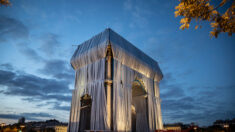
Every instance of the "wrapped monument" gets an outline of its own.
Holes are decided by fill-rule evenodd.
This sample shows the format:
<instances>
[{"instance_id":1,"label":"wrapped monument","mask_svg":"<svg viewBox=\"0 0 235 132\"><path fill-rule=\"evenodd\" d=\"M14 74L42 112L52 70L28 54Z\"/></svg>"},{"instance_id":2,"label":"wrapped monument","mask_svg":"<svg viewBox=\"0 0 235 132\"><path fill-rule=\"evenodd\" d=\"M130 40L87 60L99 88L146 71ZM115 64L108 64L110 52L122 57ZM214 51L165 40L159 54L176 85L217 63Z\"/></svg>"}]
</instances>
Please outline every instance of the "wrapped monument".
<instances>
[{"instance_id":1,"label":"wrapped monument","mask_svg":"<svg viewBox=\"0 0 235 132\"><path fill-rule=\"evenodd\" d=\"M74 132L88 130L119 131L138 131L142 132L159 130L163 129L159 91L159 83L163 76L157 62L148 56L122 37L110 29L107 29L78 46L74 54L71 59L71 64L76 72L75 87L73 91L70 114L69 125L68 132Z\"/></svg>"}]
</instances>

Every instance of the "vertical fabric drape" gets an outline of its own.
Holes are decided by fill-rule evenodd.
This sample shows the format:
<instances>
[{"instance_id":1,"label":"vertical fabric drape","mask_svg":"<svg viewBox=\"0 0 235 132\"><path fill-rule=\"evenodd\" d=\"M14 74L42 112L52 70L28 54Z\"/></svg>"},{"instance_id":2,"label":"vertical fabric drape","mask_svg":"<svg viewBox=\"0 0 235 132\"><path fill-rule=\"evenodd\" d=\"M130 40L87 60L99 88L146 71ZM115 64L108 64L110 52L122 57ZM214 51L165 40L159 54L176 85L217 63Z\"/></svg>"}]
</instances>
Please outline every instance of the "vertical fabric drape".
<instances>
[{"instance_id":1,"label":"vertical fabric drape","mask_svg":"<svg viewBox=\"0 0 235 132\"><path fill-rule=\"evenodd\" d=\"M125 67L119 62L115 60L113 62L114 69L113 82L113 125L115 131L130 131L131 129L131 98L132 94L131 93L132 89L131 88L131 84L134 78L134 71L130 70L127 70L127 67Z\"/></svg>"},{"instance_id":2,"label":"vertical fabric drape","mask_svg":"<svg viewBox=\"0 0 235 132\"><path fill-rule=\"evenodd\" d=\"M156 104L155 102L156 106L155 113L156 113L156 117L157 119L156 118L157 122L157 129L158 129L162 130L163 128L162 118L161 109L161 103L160 96L159 87L159 83L158 82L154 82L155 86L156 86L155 90L156 90L155 98Z\"/></svg>"},{"instance_id":3,"label":"vertical fabric drape","mask_svg":"<svg viewBox=\"0 0 235 132\"><path fill-rule=\"evenodd\" d=\"M70 114L69 129L70 132L75 132L79 131L79 122L81 122L80 117L81 97L86 94L90 95L92 100L91 111L90 130L108 130L107 119L107 114L105 86L105 59L107 51L107 45L111 46L113 61L112 73L113 77L112 84L112 93L113 97L112 103L113 109L112 110L113 127L115 131L131 131L133 122L132 123L131 111L134 107L136 114L135 122L137 131L153 131L163 129L158 82L162 79L163 76L157 62L119 35L110 29L106 29L106 30L86 41L80 45L78 47L71 59L71 65L76 71L75 86L72 97ZM143 83L140 87L148 94L141 96L133 96L132 93L133 87L138 88L132 84L136 79Z\"/></svg>"},{"instance_id":4,"label":"vertical fabric drape","mask_svg":"<svg viewBox=\"0 0 235 132\"><path fill-rule=\"evenodd\" d=\"M162 129L162 127L161 112L159 111L160 107L160 103L158 103L159 94L156 98L155 95L155 90L159 91L159 88L155 85L155 82L153 78L149 78L142 74L128 67L117 60L114 60L113 63L114 68L113 83L113 115L114 123L113 121L114 129L114 130L119 131L131 131L131 106L134 106L136 111L136 130L141 132L142 131L155 131L158 127L158 129ZM133 82L135 79L139 79L143 81L144 87L147 93L147 97L141 96L133 97L132 94L132 86Z\"/></svg>"},{"instance_id":5,"label":"vertical fabric drape","mask_svg":"<svg viewBox=\"0 0 235 132\"><path fill-rule=\"evenodd\" d=\"M80 114L80 99L83 95L87 94L91 96L92 100L91 114L90 129L93 130L107 130L107 124L106 103L106 99L104 82L105 76L104 77L105 69L105 58L92 63L87 65L77 70L76 73L75 89L73 92L71 108L71 116L70 120L69 127L70 132L75 132L79 130Z\"/></svg>"}]
</instances>

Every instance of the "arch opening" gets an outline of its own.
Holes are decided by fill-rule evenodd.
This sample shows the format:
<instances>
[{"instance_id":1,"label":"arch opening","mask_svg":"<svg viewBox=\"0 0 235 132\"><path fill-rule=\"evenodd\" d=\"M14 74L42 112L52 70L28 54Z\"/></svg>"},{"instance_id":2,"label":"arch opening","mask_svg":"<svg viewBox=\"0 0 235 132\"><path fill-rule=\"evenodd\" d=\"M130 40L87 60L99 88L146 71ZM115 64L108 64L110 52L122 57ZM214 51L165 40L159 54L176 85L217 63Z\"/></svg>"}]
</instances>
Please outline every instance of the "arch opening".
<instances>
[{"instance_id":1,"label":"arch opening","mask_svg":"<svg viewBox=\"0 0 235 132\"><path fill-rule=\"evenodd\" d=\"M86 94L83 96L82 96L80 100L81 100L80 105L81 103L80 112L80 118L79 127L79 131L90 130L91 114L92 100L90 95Z\"/></svg>"},{"instance_id":2,"label":"arch opening","mask_svg":"<svg viewBox=\"0 0 235 132\"><path fill-rule=\"evenodd\" d=\"M147 92L144 86L144 85L143 81L139 79L135 79L132 84L132 98L131 115L131 126L132 132L145 131L148 129L148 119L147 114L148 116L147 107Z\"/></svg>"},{"instance_id":3,"label":"arch opening","mask_svg":"<svg viewBox=\"0 0 235 132\"><path fill-rule=\"evenodd\" d=\"M131 128L132 132L136 132L136 111L134 106L132 104L131 109L131 121L132 123Z\"/></svg>"},{"instance_id":4,"label":"arch opening","mask_svg":"<svg viewBox=\"0 0 235 132\"><path fill-rule=\"evenodd\" d=\"M146 91L142 80L138 79L135 79L132 84L132 97L143 96L147 95L147 91Z\"/></svg>"}]
</instances>

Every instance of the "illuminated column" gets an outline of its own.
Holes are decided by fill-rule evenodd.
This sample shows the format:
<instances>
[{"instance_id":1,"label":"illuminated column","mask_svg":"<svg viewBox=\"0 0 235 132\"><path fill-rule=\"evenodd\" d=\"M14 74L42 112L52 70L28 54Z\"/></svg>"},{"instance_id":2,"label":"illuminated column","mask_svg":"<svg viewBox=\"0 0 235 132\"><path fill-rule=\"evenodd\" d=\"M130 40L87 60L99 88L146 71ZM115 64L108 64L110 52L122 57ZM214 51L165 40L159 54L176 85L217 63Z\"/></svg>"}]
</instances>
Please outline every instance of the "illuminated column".
<instances>
[{"instance_id":1,"label":"illuminated column","mask_svg":"<svg viewBox=\"0 0 235 132\"><path fill-rule=\"evenodd\" d=\"M111 130L112 128L112 54L111 45L108 45L107 49L106 60L106 82L105 80L106 84L106 89L107 105L106 103L107 109L107 119L108 129Z\"/></svg>"},{"instance_id":2,"label":"illuminated column","mask_svg":"<svg viewBox=\"0 0 235 132\"><path fill-rule=\"evenodd\" d=\"M163 128L162 118L161 109L160 99L159 86L159 82L155 81L154 84L156 101L156 111L155 109L156 113L155 112L156 116L156 128L160 130L164 129Z\"/></svg>"}]
</instances>

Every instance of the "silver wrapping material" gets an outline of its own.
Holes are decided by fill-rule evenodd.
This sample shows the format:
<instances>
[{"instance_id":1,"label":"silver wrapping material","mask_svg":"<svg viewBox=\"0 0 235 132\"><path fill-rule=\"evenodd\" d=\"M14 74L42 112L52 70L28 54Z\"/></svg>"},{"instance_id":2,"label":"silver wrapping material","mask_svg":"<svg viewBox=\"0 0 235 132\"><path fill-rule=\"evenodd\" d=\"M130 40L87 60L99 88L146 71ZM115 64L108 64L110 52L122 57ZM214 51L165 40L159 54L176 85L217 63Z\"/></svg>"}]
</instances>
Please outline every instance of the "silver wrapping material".
<instances>
[{"instance_id":1,"label":"silver wrapping material","mask_svg":"<svg viewBox=\"0 0 235 132\"><path fill-rule=\"evenodd\" d=\"M134 71L132 70L127 70L127 68L117 61L114 60L114 64L113 65L114 67L113 84L113 124L114 130L121 131L130 131L131 129L131 106L132 102L131 101L132 93L132 89L131 84L134 79Z\"/></svg>"},{"instance_id":2,"label":"silver wrapping material","mask_svg":"<svg viewBox=\"0 0 235 132\"><path fill-rule=\"evenodd\" d=\"M111 45L113 53L113 57L117 60L129 67L150 78L154 78L154 80L159 81L161 80L163 76L157 62L155 61L133 45L122 37L110 29L106 29L106 30L97 35L78 46L78 47L71 59L71 64L72 66L75 70L80 68L97 60L104 58L106 54L106 49L109 44Z\"/></svg>"},{"instance_id":3,"label":"silver wrapping material","mask_svg":"<svg viewBox=\"0 0 235 132\"><path fill-rule=\"evenodd\" d=\"M156 115L155 115L157 119L157 129L163 130L161 129L163 129L162 116L161 111L161 107L160 102L161 104L160 96L159 87L159 83L158 82L154 82L155 86L156 84L155 91L156 89L155 100L153 100L157 102L155 103L156 105L155 111Z\"/></svg>"},{"instance_id":4,"label":"silver wrapping material","mask_svg":"<svg viewBox=\"0 0 235 132\"><path fill-rule=\"evenodd\" d=\"M156 100L159 98L159 94L155 97L155 91L159 91L158 85L153 85L158 83L152 79L147 77L140 73L132 69L127 66L116 60L114 60L114 70L113 87L114 91L113 95L113 106L114 130L119 131L131 131L131 106L134 106L136 111L136 127L137 132L149 131L153 131L161 129L163 129L162 123L160 103L160 102ZM142 96L132 97L132 91L133 83L136 78L137 78L142 81L147 92L147 93L146 97Z\"/></svg>"},{"instance_id":5,"label":"silver wrapping material","mask_svg":"<svg viewBox=\"0 0 235 132\"><path fill-rule=\"evenodd\" d=\"M83 95L87 94L91 96L92 100L91 115L91 122L90 126L91 130L107 130L106 109L106 98L104 86L104 82L105 64L105 59L101 59L101 60L95 62L91 64L85 66L77 70L76 73L75 89L73 92L71 107L70 119L69 124L69 131L72 132L77 132L79 129L79 125L80 119L79 121L80 107L80 99Z\"/></svg>"},{"instance_id":6,"label":"silver wrapping material","mask_svg":"<svg viewBox=\"0 0 235 132\"><path fill-rule=\"evenodd\" d=\"M78 47L71 59L71 65L76 70L75 87L73 92L71 106L68 132L75 132L79 131L80 113L81 102L80 98L86 94L90 95L92 99L90 129L93 130L109 130L107 118L107 113L105 89L105 59L108 45L111 45L113 56L113 81L112 79L113 97L112 103L113 109L112 113L113 125L113 131L131 131L133 123L132 120L132 110L135 109L136 119L136 131L138 132L159 130L163 129L160 100L159 91L159 83L163 76L157 62L138 49L116 33L110 29L106 29L105 31L95 36L91 39L78 46ZM142 82L143 88L146 92L144 96L132 96L133 83L136 79Z\"/></svg>"}]
</instances>

